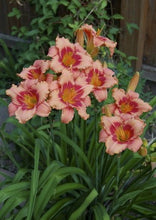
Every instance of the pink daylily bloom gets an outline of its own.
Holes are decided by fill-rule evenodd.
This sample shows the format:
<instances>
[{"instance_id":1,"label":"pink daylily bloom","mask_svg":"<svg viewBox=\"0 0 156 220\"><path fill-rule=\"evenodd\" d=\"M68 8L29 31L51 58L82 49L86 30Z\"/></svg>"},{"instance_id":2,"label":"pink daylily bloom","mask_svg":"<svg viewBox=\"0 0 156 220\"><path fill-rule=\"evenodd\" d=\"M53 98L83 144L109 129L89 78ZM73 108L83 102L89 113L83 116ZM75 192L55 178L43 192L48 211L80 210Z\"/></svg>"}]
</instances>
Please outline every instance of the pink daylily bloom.
<instances>
[{"instance_id":1,"label":"pink daylily bloom","mask_svg":"<svg viewBox=\"0 0 156 220\"><path fill-rule=\"evenodd\" d=\"M66 70L66 74L61 75L59 80L58 83L58 88L54 89L51 88L51 93L49 99L49 103L51 107L59 110L62 110L61 121L64 123L68 123L73 119L74 115L74 109L76 109L77 110L79 115L85 120L89 117L89 116L86 111L86 107L92 104L88 95L91 91L92 90L92 86L87 84L85 78L79 77L75 80L72 73Z\"/></svg>"},{"instance_id":2,"label":"pink daylily bloom","mask_svg":"<svg viewBox=\"0 0 156 220\"><path fill-rule=\"evenodd\" d=\"M48 54L52 59L50 66L50 68L56 72L56 73L60 73L64 71L65 70L69 70L73 72L79 70L84 69L88 67L92 64L92 59L90 56L78 43L74 44L70 43L68 39L56 37L56 46L54 46L50 47Z\"/></svg>"},{"instance_id":3,"label":"pink daylily bloom","mask_svg":"<svg viewBox=\"0 0 156 220\"><path fill-rule=\"evenodd\" d=\"M141 115L143 112L147 112L151 110L152 108L150 105L139 98L139 94L130 90L126 93L123 89L120 89L114 88L112 94L112 95L115 100L115 101L114 115L120 115L120 116L125 118L125 119L133 117L137 117Z\"/></svg>"},{"instance_id":4,"label":"pink daylily bloom","mask_svg":"<svg viewBox=\"0 0 156 220\"><path fill-rule=\"evenodd\" d=\"M117 42L115 42L106 37L98 36L97 35L94 39L94 45L98 47L103 46L107 47L108 49L109 47L110 55L111 56L113 56L115 48L116 48L117 44Z\"/></svg>"},{"instance_id":5,"label":"pink daylily bloom","mask_svg":"<svg viewBox=\"0 0 156 220\"><path fill-rule=\"evenodd\" d=\"M41 81L45 81L49 83L53 80L53 75L49 74L45 74L46 72L50 67L50 62L47 60L36 60L33 64L33 65L27 68L23 68L22 72L20 74L16 74L23 79L32 79L32 80L36 79L40 82Z\"/></svg>"},{"instance_id":6,"label":"pink daylily bloom","mask_svg":"<svg viewBox=\"0 0 156 220\"><path fill-rule=\"evenodd\" d=\"M103 68L101 63L98 60L93 63L92 67L89 68L85 70L86 75L87 79L86 79L88 83L89 84L93 86L93 93L96 98L99 102L104 101L107 97L107 89L110 88L116 84L117 84L117 81L115 77L113 77L114 72L111 70L107 68Z\"/></svg>"},{"instance_id":7,"label":"pink daylily bloom","mask_svg":"<svg viewBox=\"0 0 156 220\"><path fill-rule=\"evenodd\" d=\"M134 152L137 152L141 146L142 145L142 141L140 137L139 137L142 133L145 126L144 122L142 120L138 119L130 119L126 121L121 118L117 116L108 117L106 116L102 116L101 121L102 126L102 130L100 132L99 142L104 142L106 146L106 152L111 155L116 154L118 154L127 148Z\"/></svg>"},{"instance_id":8,"label":"pink daylily bloom","mask_svg":"<svg viewBox=\"0 0 156 220\"><path fill-rule=\"evenodd\" d=\"M48 84L45 82L39 82L36 80L26 80L22 82L21 82L19 86L17 87L16 85L12 85L12 87L6 91L6 94L12 98L12 102L9 105L9 112L10 116L11 116L15 115L17 119L18 119L20 123L24 123L30 119L35 115L38 115L43 117L47 117L51 111L51 107L49 105L46 101L47 98L49 93Z\"/></svg>"},{"instance_id":9,"label":"pink daylily bloom","mask_svg":"<svg viewBox=\"0 0 156 220\"><path fill-rule=\"evenodd\" d=\"M82 31L86 34L87 38L87 50L90 51L91 55L92 53L95 54L99 51L95 50L96 46L97 48L103 46L104 46L108 48L109 48L110 54L112 56L117 45L117 42L115 42L106 37L100 36L100 30L97 31L97 32L93 29L92 25L85 24L78 30L78 34L81 30L82 33ZM83 42L82 39L82 34L80 35L79 33L78 37L79 35L81 36L80 43ZM77 41L79 42L79 40L77 37Z\"/></svg>"}]
</instances>

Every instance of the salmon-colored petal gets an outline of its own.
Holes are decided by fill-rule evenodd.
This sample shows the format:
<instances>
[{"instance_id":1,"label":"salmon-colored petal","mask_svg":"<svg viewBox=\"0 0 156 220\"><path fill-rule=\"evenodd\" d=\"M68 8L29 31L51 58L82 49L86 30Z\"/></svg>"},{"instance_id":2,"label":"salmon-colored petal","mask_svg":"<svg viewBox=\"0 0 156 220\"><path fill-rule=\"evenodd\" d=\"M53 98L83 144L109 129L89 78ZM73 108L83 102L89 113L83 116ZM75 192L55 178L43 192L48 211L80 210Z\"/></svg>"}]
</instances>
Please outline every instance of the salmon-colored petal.
<instances>
[{"instance_id":1,"label":"salmon-colored petal","mask_svg":"<svg viewBox=\"0 0 156 220\"><path fill-rule=\"evenodd\" d=\"M56 47L59 48L59 52L61 52L63 48L64 50L65 46L67 49L67 47L72 48L73 51L74 49L74 44L70 43L71 42L67 39L63 37L61 38L57 37L56 40Z\"/></svg>"},{"instance_id":2,"label":"salmon-colored petal","mask_svg":"<svg viewBox=\"0 0 156 220\"><path fill-rule=\"evenodd\" d=\"M20 106L15 113L16 118L18 119L20 123L24 124L25 123L32 118L35 114L36 109L35 108L28 110L23 110Z\"/></svg>"},{"instance_id":3,"label":"salmon-colored petal","mask_svg":"<svg viewBox=\"0 0 156 220\"><path fill-rule=\"evenodd\" d=\"M108 135L104 129L103 128L100 132L99 137L99 142L104 142L105 143L108 137Z\"/></svg>"},{"instance_id":4,"label":"salmon-colored petal","mask_svg":"<svg viewBox=\"0 0 156 220\"><path fill-rule=\"evenodd\" d=\"M132 99L138 99L139 98L139 94L136 92L129 90L131 91L129 91L125 94Z\"/></svg>"},{"instance_id":5,"label":"salmon-colored petal","mask_svg":"<svg viewBox=\"0 0 156 220\"><path fill-rule=\"evenodd\" d=\"M50 62L48 61L50 60L37 60L33 63L33 67L34 66L38 68L41 68L41 72L44 73L49 69Z\"/></svg>"},{"instance_id":6,"label":"salmon-colored petal","mask_svg":"<svg viewBox=\"0 0 156 220\"><path fill-rule=\"evenodd\" d=\"M146 124L140 119L139 118L137 119L131 119L127 121L126 120L126 124L130 125L133 129L134 133L135 138L136 137L142 134L144 128Z\"/></svg>"},{"instance_id":7,"label":"salmon-colored petal","mask_svg":"<svg viewBox=\"0 0 156 220\"><path fill-rule=\"evenodd\" d=\"M119 101L125 97L125 91L123 89L119 89L115 88L112 90L112 95L114 99L115 99L117 104L119 103Z\"/></svg>"},{"instance_id":8,"label":"salmon-colored petal","mask_svg":"<svg viewBox=\"0 0 156 220\"><path fill-rule=\"evenodd\" d=\"M52 74L48 74L47 72L46 77L46 81L48 84L50 88L50 85L52 82L54 78Z\"/></svg>"},{"instance_id":9,"label":"salmon-colored petal","mask_svg":"<svg viewBox=\"0 0 156 220\"><path fill-rule=\"evenodd\" d=\"M20 74L19 72L17 75L18 76L23 79L27 79L29 71L29 69L33 69L32 70L36 68L32 66L28 67L30 68L23 68L23 69Z\"/></svg>"},{"instance_id":10,"label":"salmon-colored petal","mask_svg":"<svg viewBox=\"0 0 156 220\"><path fill-rule=\"evenodd\" d=\"M92 25L91 25L86 24L82 25L80 29L83 30L87 35L87 33L93 35L97 34L96 33L96 32L92 26Z\"/></svg>"},{"instance_id":11,"label":"salmon-colored petal","mask_svg":"<svg viewBox=\"0 0 156 220\"><path fill-rule=\"evenodd\" d=\"M48 103L52 108L56 109L60 110L58 109L62 109L66 107L66 104L62 102L60 97L59 96L59 90L55 90L51 92L50 95L50 96L47 102L48 102Z\"/></svg>"},{"instance_id":12,"label":"salmon-colored petal","mask_svg":"<svg viewBox=\"0 0 156 220\"><path fill-rule=\"evenodd\" d=\"M77 78L75 81L75 82L77 85L81 85L82 90L83 88L83 93L82 97L86 97L89 93L90 94L93 88L93 85L89 85L86 81L86 77L85 77L81 75L78 77Z\"/></svg>"},{"instance_id":13,"label":"salmon-colored petal","mask_svg":"<svg viewBox=\"0 0 156 220\"><path fill-rule=\"evenodd\" d=\"M99 102L103 101L107 99L107 90L106 89L102 89L100 90L94 90L93 93L95 97Z\"/></svg>"},{"instance_id":14,"label":"salmon-colored petal","mask_svg":"<svg viewBox=\"0 0 156 220\"><path fill-rule=\"evenodd\" d=\"M48 82L43 81L41 82L39 82L32 87L35 89L36 89L39 96L38 102L40 103L41 102L45 100L46 100L47 97L49 93L49 87L47 83Z\"/></svg>"},{"instance_id":15,"label":"salmon-colored petal","mask_svg":"<svg viewBox=\"0 0 156 220\"><path fill-rule=\"evenodd\" d=\"M114 77L107 77L106 75L106 79L104 85L105 88L110 88L117 84L118 84L118 80Z\"/></svg>"},{"instance_id":16,"label":"salmon-colored petal","mask_svg":"<svg viewBox=\"0 0 156 220\"><path fill-rule=\"evenodd\" d=\"M9 116L11 116L15 115L15 113L18 108L19 107L11 102L8 106Z\"/></svg>"},{"instance_id":17,"label":"salmon-colored petal","mask_svg":"<svg viewBox=\"0 0 156 220\"><path fill-rule=\"evenodd\" d=\"M59 84L63 85L65 83L69 82L74 83L73 73L72 72L68 70L64 70L63 74L60 76L59 80Z\"/></svg>"},{"instance_id":18,"label":"salmon-colored petal","mask_svg":"<svg viewBox=\"0 0 156 220\"><path fill-rule=\"evenodd\" d=\"M115 142L112 138L112 136L109 136L107 139L105 145L106 143L106 152L111 155L118 154L124 150L126 149L127 145L127 143L121 143Z\"/></svg>"},{"instance_id":19,"label":"salmon-colored petal","mask_svg":"<svg viewBox=\"0 0 156 220\"><path fill-rule=\"evenodd\" d=\"M88 54L76 53L81 56L81 61L79 65L78 66L79 69L84 69L90 66L91 66L92 62L92 59L89 54Z\"/></svg>"},{"instance_id":20,"label":"salmon-colored petal","mask_svg":"<svg viewBox=\"0 0 156 220\"><path fill-rule=\"evenodd\" d=\"M59 85L57 80L52 81L49 85L49 90L51 91L55 90L59 88Z\"/></svg>"},{"instance_id":21,"label":"salmon-colored petal","mask_svg":"<svg viewBox=\"0 0 156 220\"><path fill-rule=\"evenodd\" d=\"M64 70L65 68L60 61L60 59L58 55L54 56L55 57L51 60L53 61L50 61L50 68L56 72L57 73L58 73L62 72L63 68Z\"/></svg>"},{"instance_id":22,"label":"salmon-colored petal","mask_svg":"<svg viewBox=\"0 0 156 220\"><path fill-rule=\"evenodd\" d=\"M49 49L47 56L49 56L53 58L53 57L57 55L58 51L59 50L55 47L57 46L51 46Z\"/></svg>"},{"instance_id":23,"label":"salmon-colored petal","mask_svg":"<svg viewBox=\"0 0 156 220\"><path fill-rule=\"evenodd\" d=\"M19 103L17 99L17 95L21 92L25 90L24 89L21 85L23 84L21 82L20 84L17 88L17 86L13 84L11 88L7 90L6 89L6 94L11 97L12 101L15 105L19 105Z\"/></svg>"},{"instance_id":24,"label":"salmon-colored petal","mask_svg":"<svg viewBox=\"0 0 156 220\"><path fill-rule=\"evenodd\" d=\"M91 100L89 96L86 96L83 101L86 107L90 106L91 104Z\"/></svg>"},{"instance_id":25,"label":"salmon-colored petal","mask_svg":"<svg viewBox=\"0 0 156 220\"><path fill-rule=\"evenodd\" d=\"M101 36L95 36L94 39L94 45L98 47L103 46L104 46L108 47L110 51L110 55L112 56L117 45L117 42L115 42L105 37Z\"/></svg>"},{"instance_id":26,"label":"salmon-colored petal","mask_svg":"<svg viewBox=\"0 0 156 220\"><path fill-rule=\"evenodd\" d=\"M108 76L112 76L116 74L110 69L108 68L103 68L104 73Z\"/></svg>"},{"instance_id":27,"label":"salmon-colored petal","mask_svg":"<svg viewBox=\"0 0 156 220\"><path fill-rule=\"evenodd\" d=\"M138 106L138 115L141 115L143 112L147 112L152 110L152 108L148 103L143 101L144 100L139 99L137 101L136 99Z\"/></svg>"},{"instance_id":28,"label":"salmon-colored petal","mask_svg":"<svg viewBox=\"0 0 156 220\"><path fill-rule=\"evenodd\" d=\"M113 102L112 104L107 104L107 108L109 109L110 114L114 114L114 113L116 106ZM104 105L102 108L102 113L105 114L106 114L105 107Z\"/></svg>"},{"instance_id":29,"label":"salmon-colored petal","mask_svg":"<svg viewBox=\"0 0 156 220\"><path fill-rule=\"evenodd\" d=\"M83 96L83 98L90 94L92 92L93 86L91 85L87 85L83 87L82 86L83 92L82 98Z\"/></svg>"},{"instance_id":30,"label":"salmon-colored petal","mask_svg":"<svg viewBox=\"0 0 156 220\"><path fill-rule=\"evenodd\" d=\"M101 122L104 127L105 128L107 133L111 135L113 134L113 130L112 132L111 128L113 125L115 127L116 124L121 124L122 123L122 119L120 117L116 116L109 117L105 116L102 116L101 118Z\"/></svg>"},{"instance_id":31,"label":"salmon-colored petal","mask_svg":"<svg viewBox=\"0 0 156 220\"><path fill-rule=\"evenodd\" d=\"M70 122L70 120L71 122L74 116L74 110L72 108L66 107L68 108L65 108L62 110L61 121L62 122L66 124Z\"/></svg>"},{"instance_id":32,"label":"salmon-colored petal","mask_svg":"<svg viewBox=\"0 0 156 220\"><path fill-rule=\"evenodd\" d=\"M134 118L135 115L133 115L130 113L121 113L117 107L116 107L114 111L114 115L117 116L121 117L123 120L124 121L126 121L130 119Z\"/></svg>"},{"instance_id":33,"label":"salmon-colored petal","mask_svg":"<svg viewBox=\"0 0 156 220\"><path fill-rule=\"evenodd\" d=\"M142 139L139 137L138 137L134 139L133 140L128 142L127 144L128 148L129 149L134 152L137 152L141 146L142 144Z\"/></svg>"},{"instance_id":34,"label":"salmon-colored petal","mask_svg":"<svg viewBox=\"0 0 156 220\"><path fill-rule=\"evenodd\" d=\"M12 98L16 98L16 97L18 93L18 87L17 86L13 84L11 88L6 90L6 95L10 96Z\"/></svg>"},{"instance_id":35,"label":"salmon-colored petal","mask_svg":"<svg viewBox=\"0 0 156 220\"><path fill-rule=\"evenodd\" d=\"M37 106L36 110L36 114L42 117L47 117L50 113L51 112L51 108L48 104L48 103L44 101L44 102Z\"/></svg>"},{"instance_id":36,"label":"salmon-colored petal","mask_svg":"<svg viewBox=\"0 0 156 220\"><path fill-rule=\"evenodd\" d=\"M96 60L93 64L94 68L97 69L101 70L102 72L103 68L102 63L98 60Z\"/></svg>"},{"instance_id":37,"label":"salmon-colored petal","mask_svg":"<svg viewBox=\"0 0 156 220\"><path fill-rule=\"evenodd\" d=\"M81 117L82 118L85 120L87 120L89 118L89 114L87 114L86 109L86 107L82 107L78 109L78 113Z\"/></svg>"}]
</instances>

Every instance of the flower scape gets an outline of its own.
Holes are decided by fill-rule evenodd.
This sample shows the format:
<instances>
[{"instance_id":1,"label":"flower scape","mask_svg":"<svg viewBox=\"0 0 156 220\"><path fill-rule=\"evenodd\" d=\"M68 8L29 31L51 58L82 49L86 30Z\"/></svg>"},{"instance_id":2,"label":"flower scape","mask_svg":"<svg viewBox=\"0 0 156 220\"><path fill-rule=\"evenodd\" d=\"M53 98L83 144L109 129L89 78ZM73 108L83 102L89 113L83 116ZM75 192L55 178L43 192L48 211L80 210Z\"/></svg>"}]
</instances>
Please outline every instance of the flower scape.
<instances>
[{"instance_id":1,"label":"flower scape","mask_svg":"<svg viewBox=\"0 0 156 220\"><path fill-rule=\"evenodd\" d=\"M89 110L94 104L96 100L96 105L102 105L101 110L101 116L99 142L105 143L107 153L111 155L118 154L128 148L131 151L136 152L142 147L142 140L140 136L145 128L145 122L139 118L142 113L150 111L152 109L150 105L139 98L139 94L134 91L136 87L139 79L139 73L136 73L129 84L127 91L117 87L119 84L114 72L98 59L98 54L101 47L107 47L112 58L117 43L107 38L100 35L100 30L95 31L91 25L85 24L76 31L76 43L72 43L67 39L63 37L57 37L55 45L50 47L47 56L50 58L46 60L36 60L31 67L23 68L23 71L17 75L23 80L18 86L14 85L6 91L6 94L11 97L12 101L9 105L9 112L10 116L15 115L19 122L23 124L25 123L36 115L43 117L47 117L54 110L61 110L61 123L67 124L73 120L75 112L84 120L86 120L90 118ZM111 89L114 102L104 106L104 102L108 97L108 91Z\"/></svg>"}]
</instances>

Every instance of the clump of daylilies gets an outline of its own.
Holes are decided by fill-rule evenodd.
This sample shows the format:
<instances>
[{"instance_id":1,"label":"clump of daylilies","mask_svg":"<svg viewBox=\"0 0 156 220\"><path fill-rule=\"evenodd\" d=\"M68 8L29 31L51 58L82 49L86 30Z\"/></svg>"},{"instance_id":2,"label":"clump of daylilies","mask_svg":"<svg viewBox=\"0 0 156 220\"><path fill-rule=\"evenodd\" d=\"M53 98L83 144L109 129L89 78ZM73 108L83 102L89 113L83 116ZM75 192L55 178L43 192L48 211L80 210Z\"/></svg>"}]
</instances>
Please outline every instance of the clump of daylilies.
<instances>
[{"instance_id":1,"label":"clump of daylilies","mask_svg":"<svg viewBox=\"0 0 156 220\"><path fill-rule=\"evenodd\" d=\"M22 72L17 75L23 79L23 80L18 86L14 85L5 92L12 98L12 102L9 105L9 112L10 116L14 115L18 119L20 123L25 123L36 115L43 117L47 117L53 109L61 110L61 122L66 124L73 120L75 109L82 119L86 120L90 117L86 110L91 104L91 93L99 103L107 99L107 90L118 84L118 80L115 76L113 71L96 59L101 46L108 47L110 54L112 57L117 43L105 37L100 36L100 29L96 32L91 25L85 24L76 31L76 43L72 43L63 37L57 37L55 46L50 47L47 55L51 59L45 60L36 60L33 65L27 68L23 68ZM138 117L143 113L151 110L151 106L140 99L139 94L135 92L139 77L137 72L129 84L127 91L122 89L114 88L112 91L112 95L114 99L114 103L103 107L102 110L101 124L102 128L100 134L99 141L105 143L106 147L106 152L112 155L119 153L127 148L135 152L139 150L142 144L142 141L140 137L146 124Z\"/></svg>"}]
</instances>

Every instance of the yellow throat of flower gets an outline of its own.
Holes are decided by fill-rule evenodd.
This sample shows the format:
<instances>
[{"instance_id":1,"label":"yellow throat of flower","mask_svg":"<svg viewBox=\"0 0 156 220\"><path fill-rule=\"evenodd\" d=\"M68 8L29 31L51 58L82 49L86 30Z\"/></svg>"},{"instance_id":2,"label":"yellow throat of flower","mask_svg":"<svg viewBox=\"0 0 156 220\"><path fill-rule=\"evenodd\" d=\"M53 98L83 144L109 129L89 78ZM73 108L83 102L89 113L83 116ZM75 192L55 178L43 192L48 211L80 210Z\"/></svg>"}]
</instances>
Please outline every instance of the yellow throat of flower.
<instances>
[{"instance_id":1,"label":"yellow throat of flower","mask_svg":"<svg viewBox=\"0 0 156 220\"><path fill-rule=\"evenodd\" d=\"M98 74L94 72L92 77L91 80L91 84L95 86L96 87L101 86L102 83L99 79L99 78Z\"/></svg>"},{"instance_id":2,"label":"yellow throat of flower","mask_svg":"<svg viewBox=\"0 0 156 220\"><path fill-rule=\"evenodd\" d=\"M26 94L24 96L24 102L27 106L28 110L29 109L35 108L33 107L35 106L37 102L37 98L36 95L32 95Z\"/></svg>"},{"instance_id":3,"label":"yellow throat of flower","mask_svg":"<svg viewBox=\"0 0 156 220\"><path fill-rule=\"evenodd\" d=\"M72 52L68 52L66 53L65 53L62 60L63 64L67 67L69 67L75 64L76 61L73 57L73 53Z\"/></svg>"},{"instance_id":4,"label":"yellow throat of flower","mask_svg":"<svg viewBox=\"0 0 156 220\"><path fill-rule=\"evenodd\" d=\"M62 98L64 102L67 102L71 104L74 104L75 100L74 102L74 99L77 93L76 92L74 88L65 88L63 92Z\"/></svg>"},{"instance_id":5,"label":"yellow throat of flower","mask_svg":"<svg viewBox=\"0 0 156 220\"><path fill-rule=\"evenodd\" d=\"M129 130L124 129L122 126L119 126L116 130L115 132L117 137L117 140L120 142L125 142L129 140L127 139L129 139L131 135L131 131Z\"/></svg>"}]
</instances>

